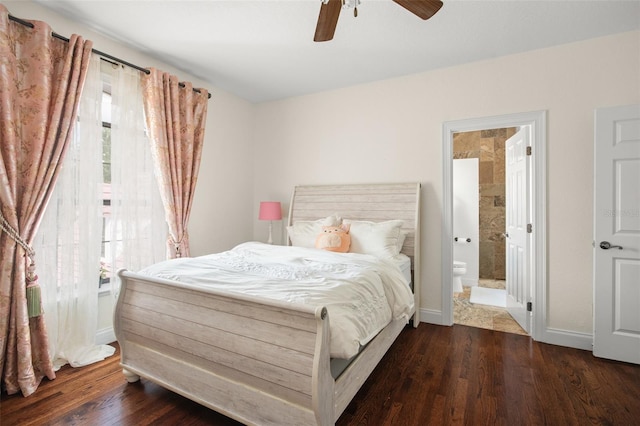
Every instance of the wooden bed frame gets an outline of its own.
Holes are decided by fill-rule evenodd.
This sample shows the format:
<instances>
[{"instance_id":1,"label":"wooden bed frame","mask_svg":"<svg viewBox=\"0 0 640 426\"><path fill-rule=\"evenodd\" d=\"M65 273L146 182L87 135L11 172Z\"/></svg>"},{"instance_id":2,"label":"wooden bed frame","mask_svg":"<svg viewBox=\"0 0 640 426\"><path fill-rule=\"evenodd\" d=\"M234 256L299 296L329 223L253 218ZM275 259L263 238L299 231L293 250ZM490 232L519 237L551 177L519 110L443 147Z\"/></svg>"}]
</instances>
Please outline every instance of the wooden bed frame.
<instances>
[{"instance_id":1,"label":"wooden bed frame","mask_svg":"<svg viewBox=\"0 0 640 426\"><path fill-rule=\"evenodd\" d=\"M290 304L246 295L230 294L163 279L157 279L122 270L117 273L122 282L114 316L114 328L121 350L121 365L128 381L133 382L143 377L201 404L246 424L267 425L333 425L407 323L401 320L392 322L373 339L334 381L330 371L329 340L329 317L325 307ZM402 251L412 258L416 313L419 305L420 184L300 186L294 188L288 221L319 219L337 213L347 219L378 221L403 218L405 230L409 232ZM418 326L418 315L414 313L413 325Z\"/></svg>"}]
</instances>

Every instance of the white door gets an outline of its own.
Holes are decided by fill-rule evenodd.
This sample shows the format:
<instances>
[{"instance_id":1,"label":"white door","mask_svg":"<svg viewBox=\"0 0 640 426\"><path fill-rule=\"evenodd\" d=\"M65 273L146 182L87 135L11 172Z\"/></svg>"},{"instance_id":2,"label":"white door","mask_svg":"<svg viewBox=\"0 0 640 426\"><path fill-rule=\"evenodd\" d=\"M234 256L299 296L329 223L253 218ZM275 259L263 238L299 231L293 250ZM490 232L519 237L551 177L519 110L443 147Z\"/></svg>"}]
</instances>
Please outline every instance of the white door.
<instances>
[{"instance_id":1,"label":"white door","mask_svg":"<svg viewBox=\"0 0 640 426\"><path fill-rule=\"evenodd\" d=\"M506 141L505 154L506 168L505 173L506 195L506 245L506 273L507 309L510 314L527 333L531 334L531 315L527 308L527 304L531 300L529 276L530 261L529 254L530 234L527 228L530 217L529 157L526 152L529 145L529 129L524 127Z\"/></svg>"},{"instance_id":2,"label":"white door","mask_svg":"<svg viewBox=\"0 0 640 426\"><path fill-rule=\"evenodd\" d=\"M597 109L595 113L595 134L594 163L595 167L594 204L594 356L640 364L640 105L629 106Z\"/></svg>"}]
</instances>

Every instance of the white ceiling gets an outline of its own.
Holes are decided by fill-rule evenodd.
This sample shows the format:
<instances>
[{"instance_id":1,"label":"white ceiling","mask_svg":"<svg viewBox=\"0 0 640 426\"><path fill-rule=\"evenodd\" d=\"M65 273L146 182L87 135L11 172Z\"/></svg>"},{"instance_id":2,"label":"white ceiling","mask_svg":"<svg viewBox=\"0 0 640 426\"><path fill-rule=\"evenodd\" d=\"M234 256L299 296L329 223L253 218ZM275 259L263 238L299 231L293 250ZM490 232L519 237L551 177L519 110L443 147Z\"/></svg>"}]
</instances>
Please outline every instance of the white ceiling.
<instances>
[{"instance_id":1,"label":"white ceiling","mask_svg":"<svg viewBox=\"0 0 640 426\"><path fill-rule=\"evenodd\" d=\"M528 1L524 0L445 0L442 8L431 20L423 21L390 0L362 0L356 19L348 9L341 12L334 40L321 43L312 42L321 0L200 0L111 1L89 0L36 0L39 4L87 25L99 32L211 83L210 91L221 88L252 102L263 102L431 70L640 28L640 1L602 0L569 1L565 0Z\"/></svg>"}]
</instances>

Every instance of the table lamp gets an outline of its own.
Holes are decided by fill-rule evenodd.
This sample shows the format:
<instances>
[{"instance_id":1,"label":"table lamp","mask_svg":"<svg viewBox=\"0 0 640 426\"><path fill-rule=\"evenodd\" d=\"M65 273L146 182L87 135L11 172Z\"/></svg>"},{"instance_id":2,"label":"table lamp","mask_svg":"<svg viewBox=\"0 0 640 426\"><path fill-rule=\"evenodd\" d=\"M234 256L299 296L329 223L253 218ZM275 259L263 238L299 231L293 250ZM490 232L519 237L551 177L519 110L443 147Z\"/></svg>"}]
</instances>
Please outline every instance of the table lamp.
<instances>
[{"instance_id":1,"label":"table lamp","mask_svg":"<svg viewBox=\"0 0 640 426\"><path fill-rule=\"evenodd\" d=\"M259 220L269 220L269 233L268 244L273 244L272 235L272 220L282 220L281 206L281 202L269 201L265 201L260 203L259 216Z\"/></svg>"}]
</instances>

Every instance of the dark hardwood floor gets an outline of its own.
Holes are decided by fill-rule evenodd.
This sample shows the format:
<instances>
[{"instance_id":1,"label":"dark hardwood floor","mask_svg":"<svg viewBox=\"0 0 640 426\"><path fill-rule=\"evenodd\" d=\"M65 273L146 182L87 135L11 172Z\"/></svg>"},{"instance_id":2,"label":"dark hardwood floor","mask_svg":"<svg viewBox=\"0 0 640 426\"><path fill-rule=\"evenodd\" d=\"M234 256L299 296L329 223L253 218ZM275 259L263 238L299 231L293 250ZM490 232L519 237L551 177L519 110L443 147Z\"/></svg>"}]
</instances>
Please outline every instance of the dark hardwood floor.
<instances>
[{"instance_id":1,"label":"dark hardwood floor","mask_svg":"<svg viewBox=\"0 0 640 426\"><path fill-rule=\"evenodd\" d=\"M406 328L338 421L338 425L599 425L640 425L640 366L595 358L590 352L533 342L529 337L458 325L450 327L421 324L418 329ZM102 362L82 368L63 367L54 381L45 380L35 394L29 397L1 395L0 422L1 426L18 425L238 425L238 423L143 379L139 383L128 384L120 372L118 353Z\"/></svg>"}]
</instances>

